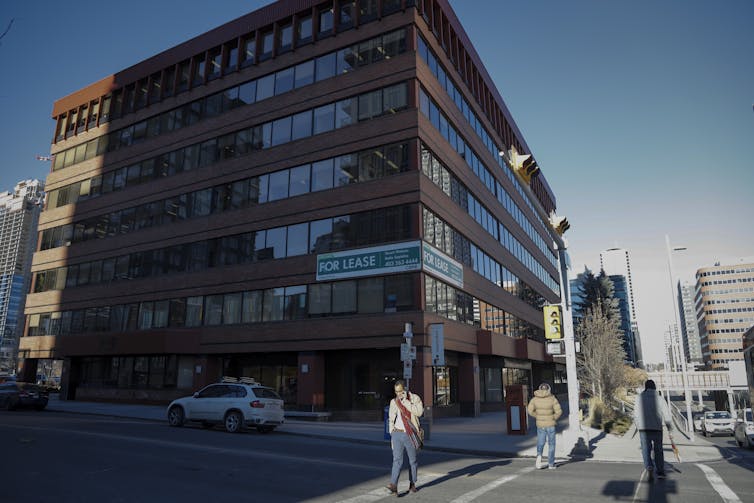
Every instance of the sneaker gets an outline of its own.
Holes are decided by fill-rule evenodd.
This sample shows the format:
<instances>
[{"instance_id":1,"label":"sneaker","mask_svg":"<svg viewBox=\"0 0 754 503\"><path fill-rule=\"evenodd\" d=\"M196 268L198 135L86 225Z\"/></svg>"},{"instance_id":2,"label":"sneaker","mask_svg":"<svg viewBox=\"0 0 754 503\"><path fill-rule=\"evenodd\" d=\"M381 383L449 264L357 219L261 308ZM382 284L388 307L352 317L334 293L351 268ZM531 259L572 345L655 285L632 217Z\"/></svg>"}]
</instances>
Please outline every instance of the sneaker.
<instances>
[{"instance_id":1,"label":"sneaker","mask_svg":"<svg viewBox=\"0 0 754 503\"><path fill-rule=\"evenodd\" d=\"M666 479L667 477L666 473L664 472L658 472L657 474L657 478L660 479Z\"/></svg>"},{"instance_id":2,"label":"sneaker","mask_svg":"<svg viewBox=\"0 0 754 503\"><path fill-rule=\"evenodd\" d=\"M646 472L647 470L648 477L648 481L653 481L654 479L654 472L653 467L649 466L651 467L647 467Z\"/></svg>"},{"instance_id":3,"label":"sneaker","mask_svg":"<svg viewBox=\"0 0 754 503\"><path fill-rule=\"evenodd\" d=\"M536 469L541 469L542 467L542 456L540 455L539 454L536 458L535 465Z\"/></svg>"},{"instance_id":4,"label":"sneaker","mask_svg":"<svg viewBox=\"0 0 754 503\"><path fill-rule=\"evenodd\" d=\"M556 465L550 465L549 464L548 469L552 470L556 469Z\"/></svg>"}]
</instances>

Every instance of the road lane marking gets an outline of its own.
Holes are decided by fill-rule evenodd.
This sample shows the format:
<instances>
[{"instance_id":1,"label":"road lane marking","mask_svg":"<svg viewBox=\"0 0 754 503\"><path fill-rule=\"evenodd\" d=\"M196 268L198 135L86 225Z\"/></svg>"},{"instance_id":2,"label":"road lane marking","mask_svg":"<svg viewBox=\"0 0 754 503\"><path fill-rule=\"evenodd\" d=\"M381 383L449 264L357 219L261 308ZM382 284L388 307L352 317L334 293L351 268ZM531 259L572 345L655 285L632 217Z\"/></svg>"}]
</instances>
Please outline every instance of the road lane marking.
<instances>
[{"instance_id":1,"label":"road lane marking","mask_svg":"<svg viewBox=\"0 0 754 503\"><path fill-rule=\"evenodd\" d=\"M484 494L502 485L515 479L524 474L534 471L535 467L527 467L513 474L502 477L491 482L475 490L462 495L451 502L452 503L468 503L478 498Z\"/></svg>"},{"instance_id":2,"label":"road lane marking","mask_svg":"<svg viewBox=\"0 0 754 503\"><path fill-rule=\"evenodd\" d=\"M632 501L632 503L636 503L639 491L641 487L641 485L644 479L644 475L648 473L645 467L642 471L639 481L637 484L635 492Z\"/></svg>"},{"instance_id":3,"label":"road lane marking","mask_svg":"<svg viewBox=\"0 0 754 503\"><path fill-rule=\"evenodd\" d=\"M741 503L741 501L738 497L721 478L714 469L706 465L700 463L696 463L696 466L700 468L704 473L709 483L721 497L725 503Z\"/></svg>"},{"instance_id":4,"label":"road lane marking","mask_svg":"<svg viewBox=\"0 0 754 503\"><path fill-rule=\"evenodd\" d=\"M337 503L369 503L380 500L390 495L388 488L384 486L371 491L365 494L338 501ZM439 478L447 476L447 474L434 473L430 473L419 471L417 486L420 491L423 485L425 485ZM398 493L408 491L409 481L402 482L404 483L399 483Z\"/></svg>"}]
</instances>

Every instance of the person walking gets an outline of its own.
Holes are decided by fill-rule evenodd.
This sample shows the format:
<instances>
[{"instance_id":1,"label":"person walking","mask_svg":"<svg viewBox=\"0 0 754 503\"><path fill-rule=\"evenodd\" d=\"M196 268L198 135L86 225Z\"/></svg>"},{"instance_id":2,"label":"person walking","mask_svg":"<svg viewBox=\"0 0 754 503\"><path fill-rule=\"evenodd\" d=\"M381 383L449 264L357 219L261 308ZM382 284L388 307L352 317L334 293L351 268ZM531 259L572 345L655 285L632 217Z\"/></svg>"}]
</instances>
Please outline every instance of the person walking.
<instances>
[{"instance_id":1,"label":"person walking","mask_svg":"<svg viewBox=\"0 0 754 503\"><path fill-rule=\"evenodd\" d=\"M422 400L416 393L410 393L405 387L405 383L401 380L397 380L394 385L395 398L391 400L389 407L389 428L393 458L390 482L387 487L392 495L397 495L398 480L402 469L405 450L409 460L409 491L413 493L418 492L416 487L418 466L417 459L417 451L420 446L419 431L420 426L419 419L424 411Z\"/></svg>"},{"instance_id":2,"label":"person walking","mask_svg":"<svg viewBox=\"0 0 754 503\"><path fill-rule=\"evenodd\" d=\"M655 471L658 478L665 478L664 456L662 447L663 437L662 427L664 423L670 433L672 429L671 417L667 404L657 391L655 382L650 379L645 382L645 389L636 398L634 410L634 422L639 434L644 466L648 474L648 479L652 481ZM654 452L654 461L651 457Z\"/></svg>"},{"instance_id":3,"label":"person walking","mask_svg":"<svg viewBox=\"0 0 754 503\"><path fill-rule=\"evenodd\" d=\"M556 429L556 421L562 414L562 409L557 399L551 392L550 386L546 383L542 383L534 393L534 397L530 401L527 407L528 413L536 419L537 435L537 456L535 464L537 469L544 468L542 461L542 456L545 442L548 442L548 469L555 469Z\"/></svg>"}]
</instances>

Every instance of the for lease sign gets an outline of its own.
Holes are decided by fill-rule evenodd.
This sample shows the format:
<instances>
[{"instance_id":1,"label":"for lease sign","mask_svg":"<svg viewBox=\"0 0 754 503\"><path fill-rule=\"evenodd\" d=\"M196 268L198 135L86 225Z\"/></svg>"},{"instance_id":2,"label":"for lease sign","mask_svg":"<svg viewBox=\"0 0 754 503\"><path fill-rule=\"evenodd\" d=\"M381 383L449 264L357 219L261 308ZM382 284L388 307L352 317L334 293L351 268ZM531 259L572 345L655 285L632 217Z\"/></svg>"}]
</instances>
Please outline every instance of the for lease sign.
<instances>
[{"instance_id":1,"label":"for lease sign","mask_svg":"<svg viewBox=\"0 0 754 503\"><path fill-rule=\"evenodd\" d=\"M423 270L459 287L463 287L463 269L462 265L425 242L419 241L408 242L318 255L316 280L320 281L368 276L399 272Z\"/></svg>"},{"instance_id":2,"label":"for lease sign","mask_svg":"<svg viewBox=\"0 0 754 503\"><path fill-rule=\"evenodd\" d=\"M317 281L376 275L398 272L421 270L421 241L394 244L368 248L317 255L317 273L316 277Z\"/></svg>"}]
</instances>

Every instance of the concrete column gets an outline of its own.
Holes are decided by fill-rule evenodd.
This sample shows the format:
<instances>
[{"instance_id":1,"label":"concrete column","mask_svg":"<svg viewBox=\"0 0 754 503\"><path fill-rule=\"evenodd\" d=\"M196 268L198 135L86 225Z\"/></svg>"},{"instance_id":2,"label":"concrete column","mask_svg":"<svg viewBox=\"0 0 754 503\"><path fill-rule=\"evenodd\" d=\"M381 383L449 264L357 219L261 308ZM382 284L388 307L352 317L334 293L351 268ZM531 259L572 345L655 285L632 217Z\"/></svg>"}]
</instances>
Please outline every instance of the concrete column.
<instances>
[{"instance_id":1,"label":"concrete column","mask_svg":"<svg viewBox=\"0 0 754 503\"><path fill-rule=\"evenodd\" d=\"M698 396L698 405L701 407L703 407L703 394L702 390L698 390L697 392Z\"/></svg>"},{"instance_id":2,"label":"concrete column","mask_svg":"<svg viewBox=\"0 0 754 503\"><path fill-rule=\"evenodd\" d=\"M728 388L727 391L728 400L729 404L729 410L733 418L737 418L736 414L734 396L732 388Z\"/></svg>"},{"instance_id":3,"label":"concrete column","mask_svg":"<svg viewBox=\"0 0 754 503\"><path fill-rule=\"evenodd\" d=\"M479 364L478 355L474 354L459 354L459 381L458 386L460 409L460 415L466 417L478 417L480 414L480 397L479 374Z\"/></svg>"},{"instance_id":4,"label":"concrete column","mask_svg":"<svg viewBox=\"0 0 754 503\"><path fill-rule=\"evenodd\" d=\"M313 411L323 411L325 406L325 357L323 352L300 352L298 356L298 368L297 399L298 405L301 410Z\"/></svg>"}]
</instances>

